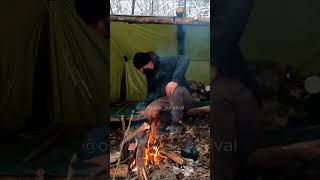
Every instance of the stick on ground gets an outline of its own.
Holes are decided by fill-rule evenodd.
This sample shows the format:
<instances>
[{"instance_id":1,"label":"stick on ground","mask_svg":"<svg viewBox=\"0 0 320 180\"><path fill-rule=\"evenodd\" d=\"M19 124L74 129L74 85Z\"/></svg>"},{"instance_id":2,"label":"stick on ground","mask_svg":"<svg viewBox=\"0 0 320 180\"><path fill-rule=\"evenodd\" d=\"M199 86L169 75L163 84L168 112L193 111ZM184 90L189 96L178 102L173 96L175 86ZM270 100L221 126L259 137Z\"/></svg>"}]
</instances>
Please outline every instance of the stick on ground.
<instances>
[{"instance_id":1,"label":"stick on ground","mask_svg":"<svg viewBox=\"0 0 320 180\"><path fill-rule=\"evenodd\" d=\"M181 165L181 166L186 164L186 161L181 157L177 154L173 152L169 151L171 152L165 152L167 151L160 150L160 154L162 154L168 158L172 160L179 165Z\"/></svg>"},{"instance_id":2,"label":"stick on ground","mask_svg":"<svg viewBox=\"0 0 320 180\"><path fill-rule=\"evenodd\" d=\"M129 131L131 124L131 122L133 118L133 113L132 111L131 115L127 129L124 135L123 141L121 142L120 147L120 155L119 157L123 156L122 155L122 152L124 144L125 144L124 142ZM115 180L115 176L117 172L118 167L120 163L120 160L121 158L118 158L117 164L115 170L113 177L113 180Z\"/></svg>"}]
</instances>

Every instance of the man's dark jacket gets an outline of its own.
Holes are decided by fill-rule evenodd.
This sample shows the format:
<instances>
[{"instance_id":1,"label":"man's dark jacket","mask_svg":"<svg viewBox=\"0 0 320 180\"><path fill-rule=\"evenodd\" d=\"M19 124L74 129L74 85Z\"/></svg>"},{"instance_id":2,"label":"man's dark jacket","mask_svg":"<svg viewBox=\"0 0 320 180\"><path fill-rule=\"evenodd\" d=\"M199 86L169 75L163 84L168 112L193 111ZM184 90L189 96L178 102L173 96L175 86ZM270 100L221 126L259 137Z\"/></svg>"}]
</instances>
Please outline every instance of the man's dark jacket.
<instances>
[{"instance_id":1,"label":"man's dark jacket","mask_svg":"<svg viewBox=\"0 0 320 180\"><path fill-rule=\"evenodd\" d=\"M161 97L166 96L166 94L165 89L167 84L172 81L177 82L179 87L180 86L185 87L189 89L189 87L185 78L185 74L187 70L190 60L189 58L185 56L179 55L180 56L165 57L161 57L157 59L156 60L154 70L145 73L146 75L148 89L147 92L147 96L145 100L137 105L137 109L143 110L141 109L143 109L149 104L153 101Z\"/></svg>"}]
</instances>

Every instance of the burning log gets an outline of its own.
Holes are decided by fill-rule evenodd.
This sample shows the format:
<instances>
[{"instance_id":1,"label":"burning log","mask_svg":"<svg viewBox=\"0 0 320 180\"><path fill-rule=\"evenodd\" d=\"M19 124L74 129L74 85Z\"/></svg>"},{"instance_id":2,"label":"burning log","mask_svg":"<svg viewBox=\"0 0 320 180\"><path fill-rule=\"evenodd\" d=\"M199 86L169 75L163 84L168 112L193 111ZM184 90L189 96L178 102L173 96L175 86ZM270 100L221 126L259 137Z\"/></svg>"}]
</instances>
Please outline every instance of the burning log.
<instances>
[{"instance_id":1,"label":"burning log","mask_svg":"<svg viewBox=\"0 0 320 180\"><path fill-rule=\"evenodd\" d=\"M160 161L164 158L168 158L172 160L176 163L181 166L186 164L185 160L174 152L168 152L161 150L162 145L161 141L157 136L157 131L159 123L157 116L151 116L151 124L145 123L132 133L126 133L124 138L120 146L120 152L122 152L124 144L126 144L129 146L124 148L129 150L130 154L128 157L129 161L127 168L126 175L131 178L137 178L140 180L149 180L149 171L155 166L160 166ZM128 143L135 137L135 143ZM116 169L112 175L115 176L118 172ZM119 174L123 173L120 169ZM118 158L118 166L120 162Z\"/></svg>"},{"instance_id":2,"label":"burning log","mask_svg":"<svg viewBox=\"0 0 320 180\"><path fill-rule=\"evenodd\" d=\"M160 150L160 154L162 154L172 160L179 165L182 166L186 164L186 161L181 157L177 154L173 152L167 152L163 150Z\"/></svg>"},{"instance_id":3,"label":"burning log","mask_svg":"<svg viewBox=\"0 0 320 180\"><path fill-rule=\"evenodd\" d=\"M144 124L148 128L139 127L140 131L136 131L137 133L136 137L137 141L138 142L134 152L133 152L135 157L130 161L129 166L129 171L137 171L137 177L142 180L148 180L149 178L149 165L159 165L159 163L162 158L159 152L160 146L161 148L161 143L158 142L156 136L156 132L158 125L159 122L155 116L152 116L151 121L151 126L146 123Z\"/></svg>"},{"instance_id":4,"label":"burning log","mask_svg":"<svg viewBox=\"0 0 320 180\"><path fill-rule=\"evenodd\" d=\"M147 123L143 123L137 130L130 134L128 134L128 136L124 139L123 144L127 143L129 141L133 138L135 137L140 133L145 131L146 130L150 129L150 125Z\"/></svg>"},{"instance_id":5,"label":"burning log","mask_svg":"<svg viewBox=\"0 0 320 180\"><path fill-rule=\"evenodd\" d=\"M136 165L139 179L142 180L147 180L149 179L148 174L146 170L147 160L146 162L145 153L145 147L146 147L149 136L149 130L145 130L147 131L144 134L143 132L138 135L139 140L138 142L136 154Z\"/></svg>"}]
</instances>

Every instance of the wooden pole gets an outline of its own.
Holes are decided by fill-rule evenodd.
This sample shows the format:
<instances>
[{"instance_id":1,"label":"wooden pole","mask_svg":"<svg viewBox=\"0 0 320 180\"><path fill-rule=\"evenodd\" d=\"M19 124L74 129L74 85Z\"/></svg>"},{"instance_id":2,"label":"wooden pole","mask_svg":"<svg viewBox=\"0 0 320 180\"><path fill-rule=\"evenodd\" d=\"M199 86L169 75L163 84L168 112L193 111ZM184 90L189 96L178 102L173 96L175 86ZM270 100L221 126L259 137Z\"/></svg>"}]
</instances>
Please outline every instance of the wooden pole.
<instances>
[{"instance_id":1,"label":"wooden pole","mask_svg":"<svg viewBox=\"0 0 320 180\"><path fill-rule=\"evenodd\" d=\"M184 46L185 34L184 29L182 24L178 24L177 27L176 38L177 36L177 54L180 55L184 55ZM184 18L184 14L185 10L184 8L178 7L176 10L176 14L177 18Z\"/></svg>"},{"instance_id":2,"label":"wooden pole","mask_svg":"<svg viewBox=\"0 0 320 180\"><path fill-rule=\"evenodd\" d=\"M156 16L158 17L150 16L133 16L115 15L111 15L110 17L110 21L117 22L125 22L135 24L176 24L195 25L208 26L210 23L210 18L204 17L195 18L191 17L179 18L174 17Z\"/></svg>"},{"instance_id":3,"label":"wooden pole","mask_svg":"<svg viewBox=\"0 0 320 180\"><path fill-rule=\"evenodd\" d=\"M132 0L132 11L131 15L134 15L135 5L136 0Z\"/></svg>"},{"instance_id":4,"label":"wooden pole","mask_svg":"<svg viewBox=\"0 0 320 180\"><path fill-rule=\"evenodd\" d=\"M154 2L155 1L151 0L151 14L153 17L154 13Z\"/></svg>"}]
</instances>

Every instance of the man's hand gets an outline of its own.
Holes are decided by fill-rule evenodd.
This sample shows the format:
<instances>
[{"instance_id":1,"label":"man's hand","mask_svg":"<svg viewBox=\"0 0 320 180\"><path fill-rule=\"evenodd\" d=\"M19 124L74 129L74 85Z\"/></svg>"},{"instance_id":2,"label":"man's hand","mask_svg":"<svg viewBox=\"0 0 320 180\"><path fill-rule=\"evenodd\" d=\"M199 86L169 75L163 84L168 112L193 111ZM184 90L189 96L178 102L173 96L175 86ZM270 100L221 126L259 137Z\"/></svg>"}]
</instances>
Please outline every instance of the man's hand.
<instances>
[{"instance_id":1,"label":"man's hand","mask_svg":"<svg viewBox=\"0 0 320 180\"><path fill-rule=\"evenodd\" d=\"M172 96L174 92L178 85L176 82L170 81L172 82L169 82L166 86L166 95L168 96Z\"/></svg>"}]
</instances>

